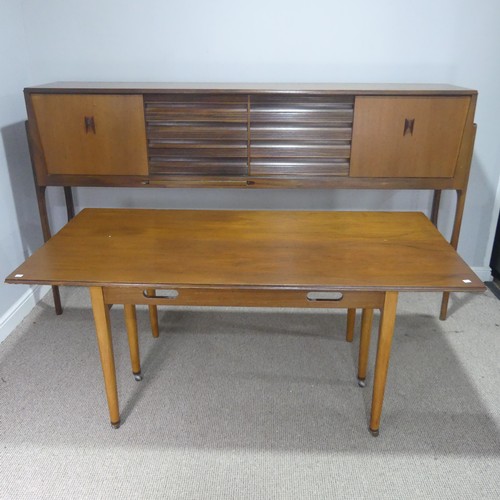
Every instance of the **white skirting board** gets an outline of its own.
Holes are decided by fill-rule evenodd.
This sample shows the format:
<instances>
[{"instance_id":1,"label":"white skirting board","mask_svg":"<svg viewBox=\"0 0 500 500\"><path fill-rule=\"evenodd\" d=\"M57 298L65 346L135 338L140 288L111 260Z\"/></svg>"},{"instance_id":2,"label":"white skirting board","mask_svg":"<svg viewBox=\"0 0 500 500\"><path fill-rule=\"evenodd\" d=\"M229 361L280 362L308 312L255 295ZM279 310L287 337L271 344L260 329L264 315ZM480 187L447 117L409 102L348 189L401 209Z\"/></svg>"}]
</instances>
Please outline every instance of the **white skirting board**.
<instances>
[{"instance_id":1,"label":"white skirting board","mask_svg":"<svg viewBox=\"0 0 500 500\"><path fill-rule=\"evenodd\" d=\"M51 289L51 287L46 285L43 286L37 285L29 289L0 317L0 342L3 342L11 332L15 329L34 307Z\"/></svg>"},{"instance_id":2,"label":"white skirting board","mask_svg":"<svg viewBox=\"0 0 500 500\"><path fill-rule=\"evenodd\" d=\"M42 298L51 290L51 286L35 286L27 290L25 294L12 305L0 319L0 342L3 342L7 337L21 322L37 303ZM472 269L482 281L491 281L492 277L490 267L473 267Z\"/></svg>"}]
</instances>

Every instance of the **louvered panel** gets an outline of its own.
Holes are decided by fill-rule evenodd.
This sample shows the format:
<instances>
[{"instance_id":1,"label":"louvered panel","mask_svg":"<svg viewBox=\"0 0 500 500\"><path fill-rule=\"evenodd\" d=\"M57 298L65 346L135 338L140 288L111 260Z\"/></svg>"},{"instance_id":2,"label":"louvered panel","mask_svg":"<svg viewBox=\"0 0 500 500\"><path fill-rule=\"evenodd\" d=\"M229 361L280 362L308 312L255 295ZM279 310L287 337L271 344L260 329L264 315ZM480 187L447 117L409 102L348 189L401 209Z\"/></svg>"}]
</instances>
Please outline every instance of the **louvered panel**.
<instances>
[{"instance_id":1,"label":"louvered panel","mask_svg":"<svg viewBox=\"0 0 500 500\"><path fill-rule=\"evenodd\" d=\"M150 173L159 175L166 174L193 175L245 175L248 170L248 102L246 96L197 94L191 95L164 94L145 97L145 111Z\"/></svg>"},{"instance_id":2,"label":"louvered panel","mask_svg":"<svg viewBox=\"0 0 500 500\"><path fill-rule=\"evenodd\" d=\"M284 95L280 96L252 96L250 110L250 169L252 175L275 175L287 173L295 175L348 175L352 133L353 107L354 101L352 96L333 96Z\"/></svg>"}]
</instances>

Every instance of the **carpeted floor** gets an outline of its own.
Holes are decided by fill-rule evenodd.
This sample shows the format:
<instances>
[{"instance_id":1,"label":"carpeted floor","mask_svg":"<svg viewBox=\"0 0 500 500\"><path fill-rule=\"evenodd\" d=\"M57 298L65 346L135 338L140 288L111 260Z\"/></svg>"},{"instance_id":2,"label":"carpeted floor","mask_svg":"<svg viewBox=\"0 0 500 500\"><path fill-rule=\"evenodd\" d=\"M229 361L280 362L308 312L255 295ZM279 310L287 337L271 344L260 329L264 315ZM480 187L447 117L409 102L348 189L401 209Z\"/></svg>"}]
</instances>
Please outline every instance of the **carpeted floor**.
<instances>
[{"instance_id":1,"label":"carpeted floor","mask_svg":"<svg viewBox=\"0 0 500 500\"><path fill-rule=\"evenodd\" d=\"M343 311L300 311L220 309L161 309L161 338L151 338L146 309L138 310L143 381L135 382L131 374L121 308L115 306L111 312L123 427L115 431L109 424L91 312L86 289L63 289L64 315L55 317L48 296L0 346L0 498L142 499L155 498L190 499L386 499L500 499L500 303L489 290L483 295L453 295L448 321L438 321L439 294L401 294L380 436L374 439L367 431L372 377L364 390L356 385L357 338L353 345L344 342L345 316ZM369 367L371 376L374 358L373 349Z\"/></svg>"}]
</instances>

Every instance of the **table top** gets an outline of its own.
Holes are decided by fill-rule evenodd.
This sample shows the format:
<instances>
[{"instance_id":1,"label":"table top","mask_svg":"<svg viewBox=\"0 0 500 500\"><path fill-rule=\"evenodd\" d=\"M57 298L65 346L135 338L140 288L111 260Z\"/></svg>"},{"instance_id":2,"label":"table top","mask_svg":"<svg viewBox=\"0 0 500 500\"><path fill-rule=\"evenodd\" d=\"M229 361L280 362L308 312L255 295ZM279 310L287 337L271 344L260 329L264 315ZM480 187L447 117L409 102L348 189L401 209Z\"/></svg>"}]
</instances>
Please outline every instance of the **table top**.
<instances>
[{"instance_id":1,"label":"table top","mask_svg":"<svg viewBox=\"0 0 500 500\"><path fill-rule=\"evenodd\" d=\"M5 280L9 283L97 286L182 287L386 291L484 291L484 285L426 217L423 213L410 212L225 211L209 210L84 209Z\"/></svg>"}]
</instances>

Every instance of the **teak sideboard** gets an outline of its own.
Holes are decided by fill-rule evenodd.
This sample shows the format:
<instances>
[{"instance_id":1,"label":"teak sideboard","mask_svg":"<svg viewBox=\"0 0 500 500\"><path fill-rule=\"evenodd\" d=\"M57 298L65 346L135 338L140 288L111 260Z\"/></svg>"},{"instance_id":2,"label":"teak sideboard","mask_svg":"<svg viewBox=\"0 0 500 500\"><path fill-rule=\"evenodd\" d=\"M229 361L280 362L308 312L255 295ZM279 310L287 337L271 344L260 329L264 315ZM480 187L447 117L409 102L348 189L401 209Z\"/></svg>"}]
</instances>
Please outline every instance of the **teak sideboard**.
<instances>
[{"instance_id":1,"label":"teak sideboard","mask_svg":"<svg viewBox=\"0 0 500 500\"><path fill-rule=\"evenodd\" d=\"M473 121L478 91L447 85L333 84L239 84L67 83L63 82L25 88L28 117L27 128L44 239L51 237L44 191L47 186L64 186L69 219L75 216L71 188L78 186L165 187L194 187L259 189L266 188L380 189L425 189L434 191L431 221L437 225L441 190L456 190L457 198L451 244L457 248L471 162L476 127ZM449 294L444 293L441 308L441 319L445 319ZM54 286L55 312L62 312L58 289Z\"/></svg>"}]
</instances>

